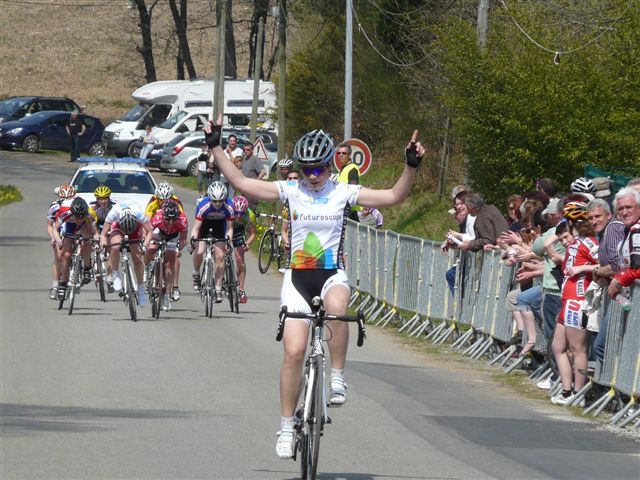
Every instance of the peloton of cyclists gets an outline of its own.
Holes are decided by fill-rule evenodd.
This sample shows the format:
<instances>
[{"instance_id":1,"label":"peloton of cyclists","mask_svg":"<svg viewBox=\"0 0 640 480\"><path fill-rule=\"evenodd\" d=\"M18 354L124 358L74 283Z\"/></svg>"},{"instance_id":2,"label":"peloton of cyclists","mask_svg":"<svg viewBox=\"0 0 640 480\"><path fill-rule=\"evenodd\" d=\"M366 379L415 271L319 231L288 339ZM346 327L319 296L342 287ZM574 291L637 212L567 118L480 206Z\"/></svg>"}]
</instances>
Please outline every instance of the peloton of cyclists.
<instances>
[{"instance_id":1,"label":"peloton of cyclists","mask_svg":"<svg viewBox=\"0 0 640 480\"><path fill-rule=\"evenodd\" d=\"M346 315L350 296L350 285L343 266L343 235L350 206L386 207L398 204L406 199L425 150L421 143L417 141L418 131L414 132L404 152L406 166L391 189L375 190L357 185L330 180L330 163L333 159L335 150L332 138L320 129L303 135L294 146L294 157L300 166L302 178L299 182L281 181L271 182L244 177L231 163L220 146L222 118L220 114L216 123L211 122L205 128L205 138L223 174L237 189L258 200L273 201L278 200L288 204L290 211L297 213L290 218L291 232L290 268L285 272L281 294L281 303L294 312L311 312L310 303L313 297L320 296L328 314ZM283 335L284 359L280 373L281 424L275 451L280 458L292 458L294 449L295 411L309 331L309 322L287 318ZM328 341L331 361L330 404L337 406L346 403L346 386L344 374L349 332L347 324L343 322L330 322L331 337Z\"/></svg>"},{"instance_id":2,"label":"peloton of cyclists","mask_svg":"<svg viewBox=\"0 0 640 480\"><path fill-rule=\"evenodd\" d=\"M256 218L254 213L249 207L248 201L244 196L238 195L233 198L232 202L235 214L235 219L233 225L233 243L237 267L237 275L239 286L239 303L245 303L248 301L245 290L246 268L245 253L256 239Z\"/></svg>"},{"instance_id":3,"label":"peloton of cyclists","mask_svg":"<svg viewBox=\"0 0 640 480\"><path fill-rule=\"evenodd\" d=\"M174 285L174 266L176 263L176 258L186 245L186 241L188 225L188 220L184 212L180 211L179 205L173 200L169 199L163 203L162 208L160 208L151 220L151 234L146 236L145 245L146 252L144 260L147 266L153 259L158 247L155 242L163 240L167 242L164 264L164 287ZM163 291L163 309L170 310L170 300L168 291Z\"/></svg>"},{"instance_id":4,"label":"peloton of cyclists","mask_svg":"<svg viewBox=\"0 0 640 480\"><path fill-rule=\"evenodd\" d=\"M121 243L127 234L129 241L143 241L150 230L150 223L144 212L135 202L123 201L116 204L110 211L105 220L100 239L101 247L110 249L109 261L112 273L113 289L118 292L123 288L119 270L120 254ZM140 307L145 307L147 302L144 289L143 278L144 265L142 261L142 250L140 244L134 242L129 248L131 254L138 286L138 303Z\"/></svg>"},{"instance_id":5,"label":"peloton of cyclists","mask_svg":"<svg viewBox=\"0 0 640 480\"><path fill-rule=\"evenodd\" d=\"M217 239L227 239L232 242L233 234L233 222L235 215L233 206L227 196L227 189L223 183L218 181L211 184L207 190L207 196L199 202L196 208L195 221L191 233L191 239L201 239L211 236ZM225 244L223 240L214 244L215 261L216 265L215 274L215 302L220 303L223 299L221 287L224 263ZM193 280L194 288L198 291L200 287L200 270L206 245L204 242L198 242L193 255ZM241 174L236 168L231 166L237 173ZM231 162L224 153L225 160Z\"/></svg>"}]
</instances>

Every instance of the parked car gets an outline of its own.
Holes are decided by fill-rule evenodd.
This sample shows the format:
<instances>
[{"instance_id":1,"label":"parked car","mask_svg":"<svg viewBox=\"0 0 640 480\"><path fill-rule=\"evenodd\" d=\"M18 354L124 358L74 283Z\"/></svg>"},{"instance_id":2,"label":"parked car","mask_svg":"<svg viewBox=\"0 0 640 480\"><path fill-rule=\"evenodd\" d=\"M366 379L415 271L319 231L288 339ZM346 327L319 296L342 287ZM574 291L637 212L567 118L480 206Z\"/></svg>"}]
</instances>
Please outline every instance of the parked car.
<instances>
[{"instance_id":1,"label":"parked car","mask_svg":"<svg viewBox=\"0 0 640 480\"><path fill-rule=\"evenodd\" d=\"M197 176L197 159L201 152L201 147L204 141L204 133L201 131L195 133L177 136L163 147L160 163L160 169L186 176L190 175ZM249 138L240 136L233 132L223 131L222 146L226 147L227 138L230 133L234 133L238 138L238 147L241 148L245 144L250 142Z\"/></svg>"},{"instance_id":2,"label":"parked car","mask_svg":"<svg viewBox=\"0 0 640 480\"><path fill-rule=\"evenodd\" d=\"M117 203L124 200L136 202L143 210L156 190L157 185L149 171L139 159L125 158L86 158L81 160L84 164L75 172L69 184L74 186L78 195L88 202L95 200L94 192L97 187L103 185L108 186L112 191L111 199Z\"/></svg>"},{"instance_id":3,"label":"parked car","mask_svg":"<svg viewBox=\"0 0 640 480\"><path fill-rule=\"evenodd\" d=\"M0 123L18 120L27 116L43 111L50 111L54 110L71 112L74 111L81 112L82 108L75 102L69 98L61 97L25 96L14 96L0 101Z\"/></svg>"},{"instance_id":4,"label":"parked car","mask_svg":"<svg viewBox=\"0 0 640 480\"><path fill-rule=\"evenodd\" d=\"M57 111L45 111L36 113L16 121L7 122L0 124L0 148L22 148L25 152L34 153L42 148L47 149L69 151L70 143L66 128L71 112ZM86 127L85 133L79 137L80 151L87 153L92 156L99 156L103 154L104 148L101 139L104 126L98 118L84 114L77 115L84 123Z\"/></svg>"}]
</instances>

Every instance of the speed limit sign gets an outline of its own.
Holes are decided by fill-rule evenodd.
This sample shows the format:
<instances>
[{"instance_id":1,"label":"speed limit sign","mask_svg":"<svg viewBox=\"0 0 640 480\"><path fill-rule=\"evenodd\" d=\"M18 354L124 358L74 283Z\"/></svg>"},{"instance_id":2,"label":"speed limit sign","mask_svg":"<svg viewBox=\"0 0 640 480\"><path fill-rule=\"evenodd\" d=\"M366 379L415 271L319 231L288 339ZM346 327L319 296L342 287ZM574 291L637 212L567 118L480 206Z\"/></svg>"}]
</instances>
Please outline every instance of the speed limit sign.
<instances>
[{"instance_id":1,"label":"speed limit sign","mask_svg":"<svg viewBox=\"0 0 640 480\"><path fill-rule=\"evenodd\" d=\"M372 162L372 156L369 147L363 141L353 138L343 142L351 146L351 161L357 165L359 169L360 175L364 175L370 167ZM342 163L337 153L334 157L334 164L339 171L342 169Z\"/></svg>"}]
</instances>

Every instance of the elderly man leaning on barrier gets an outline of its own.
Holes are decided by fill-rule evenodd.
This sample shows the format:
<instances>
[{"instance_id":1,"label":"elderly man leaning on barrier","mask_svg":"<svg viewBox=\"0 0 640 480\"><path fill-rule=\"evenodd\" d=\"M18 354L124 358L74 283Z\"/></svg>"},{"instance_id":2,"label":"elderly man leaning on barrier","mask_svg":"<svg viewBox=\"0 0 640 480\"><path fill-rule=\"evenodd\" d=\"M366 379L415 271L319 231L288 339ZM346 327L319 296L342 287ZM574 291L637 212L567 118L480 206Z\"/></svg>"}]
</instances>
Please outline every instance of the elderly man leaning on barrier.
<instances>
[{"instance_id":1,"label":"elderly man leaning on barrier","mask_svg":"<svg viewBox=\"0 0 640 480\"><path fill-rule=\"evenodd\" d=\"M592 228L599 243L598 261L599 265L593 273L594 280L601 286L606 289L611 279L622 267L621 257L619 249L625 238L625 228L623 223L614 218L608 202L601 198L596 198L587 205L587 216ZM603 302L599 313L599 331L593 343L590 354L592 360L604 360L606 337L610 312L610 302Z\"/></svg>"},{"instance_id":2,"label":"elderly man leaning on barrier","mask_svg":"<svg viewBox=\"0 0 640 480\"><path fill-rule=\"evenodd\" d=\"M626 237L622 245L621 252L623 267L614 277L611 281L608 290L609 295L613 298L621 292L622 288L632 285L634 281L640 277L640 191L632 187L625 187L616 194L614 201L614 207L618 217L625 226Z\"/></svg>"},{"instance_id":3,"label":"elderly man leaning on barrier","mask_svg":"<svg viewBox=\"0 0 640 480\"><path fill-rule=\"evenodd\" d=\"M504 232L508 231L509 227L504 217L498 209L493 205L486 204L483 198L477 192L468 192L465 198L465 204L470 214L476 218L474 225L475 239L465 241L459 246L460 250L477 252L478 251L489 248L497 243L498 237Z\"/></svg>"}]
</instances>

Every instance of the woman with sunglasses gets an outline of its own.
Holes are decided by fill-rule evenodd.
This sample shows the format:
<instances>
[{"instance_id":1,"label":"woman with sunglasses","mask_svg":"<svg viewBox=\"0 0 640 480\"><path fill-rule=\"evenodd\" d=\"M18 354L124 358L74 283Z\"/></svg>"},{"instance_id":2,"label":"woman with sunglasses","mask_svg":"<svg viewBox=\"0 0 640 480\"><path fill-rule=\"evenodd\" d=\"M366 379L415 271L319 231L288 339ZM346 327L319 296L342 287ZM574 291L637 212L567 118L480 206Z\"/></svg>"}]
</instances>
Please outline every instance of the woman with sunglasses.
<instances>
[{"instance_id":1,"label":"woman with sunglasses","mask_svg":"<svg viewBox=\"0 0 640 480\"><path fill-rule=\"evenodd\" d=\"M315 130L302 136L295 145L293 157L300 164L301 181L260 181L246 178L237 171L223 153L219 143L222 122L220 116L216 125L212 123L205 127L205 137L223 173L236 188L259 200L272 201L279 200L286 204L291 212L290 225L291 231L289 269L285 272L281 294L281 303L294 312L311 312L310 303L314 296L321 296L328 314L346 315L351 292L343 261L343 236L349 207L357 205L369 207L386 207L398 204L407 198L425 149L417 139L419 134L416 129L405 151L406 167L392 188L384 190L377 190L330 180L330 166L335 150L332 138L322 130ZM284 359L280 372L281 426L276 447L279 458L292 458L294 445L294 415L302 371L302 364L307 346L309 324L305 320L287 319L283 335ZM331 321L331 337L328 342L332 364L329 401L333 406L340 406L346 402L346 385L344 379L344 370L349 334L347 323Z\"/></svg>"}]
</instances>

